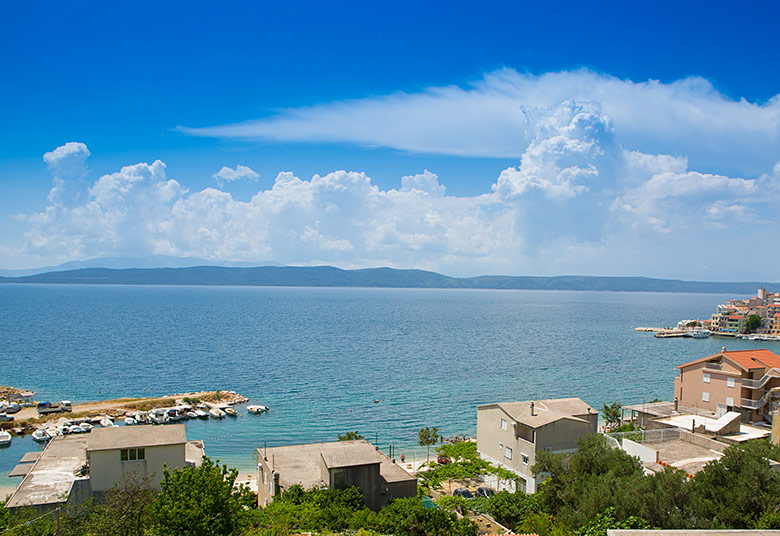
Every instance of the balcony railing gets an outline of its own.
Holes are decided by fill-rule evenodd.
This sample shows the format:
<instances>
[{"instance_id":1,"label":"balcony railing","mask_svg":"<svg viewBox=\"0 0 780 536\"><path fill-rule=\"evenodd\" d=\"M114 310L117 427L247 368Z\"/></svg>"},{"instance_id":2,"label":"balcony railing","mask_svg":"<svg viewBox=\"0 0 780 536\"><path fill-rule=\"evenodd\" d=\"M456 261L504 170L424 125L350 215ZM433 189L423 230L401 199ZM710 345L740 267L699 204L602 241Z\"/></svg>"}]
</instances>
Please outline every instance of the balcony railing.
<instances>
[{"instance_id":1,"label":"balcony railing","mask_svg":"<svg viewBox=\"0 0 780 536\"><path fill-rule=\"evenodd\" d=\"M709 369L720 370L722 370L722 364L720 363L713 363L709 362L707 363L706 363L705 367Z\"/></svg>"},{"instance_id":2,"label":"balcony railing","mask_svg":"<svg viewBox=\"0 0 780 536\"><path fill-rule=\"evenodd\" d=\"M761 409L769 399L771 391L764 394L761 398L756 400L752 399L741 398L741 407L745 409L757 410Z\"/></svg>"},{"instance_id":3,"label":"balcony railing","mask_svg":"<svg viewBox=\"0 0 780 536\"><path fill-rule=\"evenodd\" d=\"M762 378L754 380L750 379L742 379L741 382L743 387L750 389L759 389L765 386L768 381L773 378L780 378L780 370L774 368L767 371Z\"/></svg>"}]
</instances>

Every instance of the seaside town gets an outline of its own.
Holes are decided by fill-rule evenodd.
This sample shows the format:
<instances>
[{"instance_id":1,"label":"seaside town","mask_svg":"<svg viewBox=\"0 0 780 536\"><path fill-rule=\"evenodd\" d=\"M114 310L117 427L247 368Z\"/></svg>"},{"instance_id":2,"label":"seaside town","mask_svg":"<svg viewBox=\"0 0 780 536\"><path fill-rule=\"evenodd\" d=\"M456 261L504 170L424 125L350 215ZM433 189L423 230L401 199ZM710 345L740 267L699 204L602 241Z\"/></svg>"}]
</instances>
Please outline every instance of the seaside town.
<instances>
[{"instance_id":1,"label":"seaside town","mask_svg":"<svg viewBox=\"0 0 780 536\"><path fill-rule=\"evenodd\" d=\"M95 500L146 490L151 505L162 496L184 492L174 486L176 478L188 480L213 476L250 511L256 511L262 521L246 534L283 534L346 531L358 525L363 534L385 533L381 527L393 526L393 534L418 534L392 524L410 513L395 510L419 508L420 524L435 511L439 517L419 534L445 534L430 527L446 527L447 534L628 534L620 530L677 527L669 507L679 514L686 505L673 503L647 515L647 520L619 521L614 506L600 509L599 519L582 519L563 509L556 514L568 524L579 518L586 531L564 524L555 528L554 514L544 502L553 494L567 492L559 487L570 481L576 463L595 463L587 457L602 457L600 478L616 479L610 464L619 464L637 479L673 479L680 489L692 488L708 474L727 469L734 459L754 459L762 478L780 487L780 419L773 418L780 410L780 356L768 349L730 350L724 346L720 352L677 365L672 399L623 406L616 402L597 408L576 397L514 401L499 400L470 409L476 413L476 436L443 438L435 427L419 429L419 445L428 449L425 459L406 460L404 455L382 449L355 430L328 442L269 447L261 444L246 456L256 456L256 473L239 478L235 472L219 472L208 457L208 445L196 437L188 437L183 422L189 419L222 419L251 414L260 419L270 408L247 404L248 399L232 391L189 393L149 399L127 399L75 405L68 401L36 401L34 392L10 387L1 388L0 446L7 446L18 436L29 434L45 448L25 453L9 475L22 478L2 509L11 519L65 522ZM318 507L327 511L350 489L360 495L355 510L366 508L366 519L313 520L301 511L291 517L285 507L316 499L325 489L336 493ZM759 292L759 297L730 302L726 307L745 315L774 309L780 296ZM725 526L738 521L698 520L702 527ZM602 523L601 531L591 532L591 523ZM539 526L539 515L546 516L549 526ZM631 530L631 534L644 534L646 530Z\"/></svg>"},{"instance_id":2,"label":"seaside town","mask_svg":"<svg viewBox=\"0 0 780 536\"><path fill-rule=\"evenodd\" d=\"M755 296L745 299L733 299L718 305L716 310L709 319L680 320L674 328L659 328L637 327L637 331L653 332L657 338L705 338L711 335L722 337L742 338L759 341L780 341L780 292L772 293L761 287Z\"/></svg>"}]
</instances>

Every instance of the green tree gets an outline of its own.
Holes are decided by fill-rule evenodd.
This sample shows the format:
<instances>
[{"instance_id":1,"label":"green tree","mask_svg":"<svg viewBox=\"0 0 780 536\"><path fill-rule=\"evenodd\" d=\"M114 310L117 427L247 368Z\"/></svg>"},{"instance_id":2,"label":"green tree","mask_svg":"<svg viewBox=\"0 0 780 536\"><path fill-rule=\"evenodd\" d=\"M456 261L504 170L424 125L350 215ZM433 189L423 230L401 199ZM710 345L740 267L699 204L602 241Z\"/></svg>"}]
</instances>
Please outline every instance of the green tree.
<instances>
[{"instance_id":1,"label":"green tree","mask_svg":"<svg viewBox=\"0 0 780 536\"><path fill-rule=\"evenodd\" d=\"M608 425L612 425L617 424L621 421L621 411L622 407L621 403L616 401L611 404L607 405L605 402L603 405L602 412L602 416L604 420Z\"/></svg>"},{"instance_id":2,"label":"green tree","mask_svg":"<svg viewBox=\"0 0 780 536\"><path fill-rule=\"evenodd\" d=\"M399 536L475 536L477 532L477 526L466 517L458 519L454 513L436 508L426 508L422 501L416 498L395 499L389 506L380 511L377 517L377 525L373 528L384 534L392 534Z\"/></svg>"},{"instance_id":3,"label":"green tree","mask_svg":"<svg viewBox=\"0 0 780 536\"><path fill-rule=\"evenodd\" d=\"M541 506L539 503L539 497L535 494L528 494L522 492L511 493L507 491L500 491L488 499L483 507L486 513L492 516L496 521L505 526L511 528L516 526L525 518L530 515L541 511ZM524 531L522 533L538 533L534 531Z\"/></svg>"},{"instance_id":4,"label":"green tree","mask_svg":"<svg viewBox=\"0 0 780 536\"><path fill-rule=\"evenodd\" d=\"M142 477L135 473L130 473L105 494L101 501L95 504L90 513L89 520L85 523L91 533L112 536L139 536L144 534L151 524L149 509L157 496L157 491L154 487L150 478Z\"/></svg>"},{"instance_id":5,"label":"green tree","mask_svg":"<svg viewBox=\"0 0 780 536\"><path fill-rule=\"evenodd\" d=\"M749 315L745 325L747 331L754 331L761 326L762 320L760 316L755 314Z\"/></svg>"},{"instance_id":6,"label":"green tree","mask_svg":"<svg viewBox=\"0 0 780 536\"><path fill-rule=\"evenodd\" d=\"M727 447L721 460L708 463L695 477L693 482L695 507L698 515L699 528L744 528L757 526L762 519L766 522L772 514L780 509L780 473L771 469L769 462L765 456L767 447L757 441L753 444Z\"/></svg>"},{"instance_id":7,"label":"green tree","mask_svg":"<svg viewBox=\"0 0 780 536\"><path fill-rule=\"evenodd\" d=\"M431 428L425 427L418 430L418 442L420 446L425 446L427 449L427 461L430 461L430 446L436 445L439 440L440 436L438 433L438 428L436 427Z\"/></svg>"},{"instance_id":8,"label":"green tree","mask_svg":"<svg viewBox=\"0 0 780 536\"><path fill-rule=\"evenodd\" d=\"M243 506L254 506L251 492L243 486L239 488L234 486L238 474L237 470L215 464L208 457L204 457L200 466L196 468L190 467L178 468L173 471L165 470L161 484L161 491L151 508L151 514L155 533L161 536L224 536L235 534L245 523L248 516Z\"/></svg>"},{"instance_id":9,"label":"green tree","mask_svg":"<svg viewBox=\"0 0 780 536\"><path fill-rule=\"evenodd\" d=\"M539 536L572 536L573 533L569 527L562 523L555 520L554 516L541 512L533 512L525 516L516 526L514 531L518 534L535 534Z\"/></svg>"},{"instance_id":10,"label":"green tree","mask_svg":"<svg viewBox=\"0 0 780 536\"><path fill-rule=\"evenodd\" d=\"M349 431L344 434L338 434L338 441L348 441L364 439L364 436L359 434L357 430L355 431Z\"/></svg>"},{"instance_id":11,"label":"green tree","mask_svg":"<svg viewBox=\"0 0 780 536\"><path fill-rule=\"evenodd\" d=\"M617 520L615 513L615 508L611 507L606 509L604 513L599 514L589 521L583 529L578 532L578 536L607 536L607 529L644 529L646 530L651 528L650 524L645 520L636 516L630 516L624 520Z\"/></svg>"}]
</instances>

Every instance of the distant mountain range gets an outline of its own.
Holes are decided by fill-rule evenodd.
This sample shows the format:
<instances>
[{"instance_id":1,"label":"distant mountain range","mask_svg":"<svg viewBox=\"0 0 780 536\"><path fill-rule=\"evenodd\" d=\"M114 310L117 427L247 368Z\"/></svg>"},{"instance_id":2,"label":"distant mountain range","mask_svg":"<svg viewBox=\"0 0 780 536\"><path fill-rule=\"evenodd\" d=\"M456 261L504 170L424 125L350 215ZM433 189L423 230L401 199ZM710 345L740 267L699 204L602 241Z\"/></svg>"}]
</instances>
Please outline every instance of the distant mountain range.
<instances>
[{"instance_id":1,"label":"distant mountain range","mask_svg":"<svg viewBox=\"0 0 780 536\"><path fill-rule=\"evenodd\" d=\"M87 268L57 271L14 277L0 277L0 283L94 284L139 285L193 285L238 286L335 287L433 288L452 289L516 289L539 290L618 291L717 293L738 295L753 294L761 285L773 292L780 291L780 283L752 282L707 282L631 277L571 276L538 277L532 276L482 276L467 278L455 278L428 271L381 268L346 270L328 266L304 267L273 266L237 267L213 266L195 266L175 268Z\"/></svg>"},{"instance_id":2,"label":"distant mountain range","mask_svg":"<svg viewBox=\"0 0 780 536\"><path fill-rule=\"evenodd\" d=\"M109 268L113 269L136 268L161 268L165 267L172 268L202 266L213 265L213 261L198 258L161 255L153 255L141 257L105 257L66 262L60 265L35 268L14 270L10 269L0 269L0 276L11 277L17 277L57 271L64 271L88 268ZM273 261L249 262L224 262L220 261L219 266L236 267L281 266L281 264Z\"/></svg>"}]
</instances>

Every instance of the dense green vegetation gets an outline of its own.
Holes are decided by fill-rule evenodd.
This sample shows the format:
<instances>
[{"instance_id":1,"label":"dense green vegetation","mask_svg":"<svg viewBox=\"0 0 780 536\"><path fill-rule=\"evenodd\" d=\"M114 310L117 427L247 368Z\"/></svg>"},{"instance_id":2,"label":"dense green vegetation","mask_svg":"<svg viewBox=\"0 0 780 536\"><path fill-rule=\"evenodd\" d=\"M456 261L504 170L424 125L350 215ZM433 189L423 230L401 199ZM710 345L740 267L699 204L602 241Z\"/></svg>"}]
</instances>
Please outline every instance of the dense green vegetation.
<instances>
[{"instance_id":1,"label":"dense green vegetation","mask_svg":"<svg viewBox=\"0 0 780 536\"><path fill-rule=\"evenodd\" d=\"M368 511L358 488L306 490L293 486L263 510L256 509L254 496L245 489L234 487L236 472L205 459L201 467L180 469L165 474L159 495L147 481L128 479L105 496L101 502L93 501L60 512L60 535L165 536L175 534L186 536L279 536L305 531L367 535L386 534L401 536L476 535L476 526L466 518L458 518L455 513L485 513L519 533L535 533L541 536L605 536L608 528L725 529L780 529L780 473L771 468L769 459L780 459L780 448L762 440L727 448L722 459L708 464L693 478L671 467L655 475L646 476L638 461L621 450L610 448L602 435L592 435L581 440L575 453L538 452L535 470L549 475L536 494L500 492L488 498L443 497L437 501L439 508L429 508L418 498L398 499L379 512ZM439 453L449 458L453 463L433 466L421 472L420 479L432 489L448 478L467 479L488 473L511 478L477 457L474 443L467 442L439 447ZM10 512L0 507L0 535L31 536L55 534L56 515L40 515L30 511Z\"/></svg>"}]
</instances>

